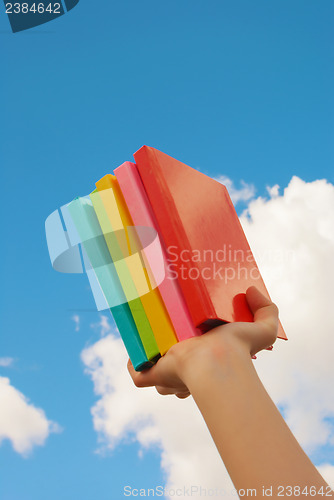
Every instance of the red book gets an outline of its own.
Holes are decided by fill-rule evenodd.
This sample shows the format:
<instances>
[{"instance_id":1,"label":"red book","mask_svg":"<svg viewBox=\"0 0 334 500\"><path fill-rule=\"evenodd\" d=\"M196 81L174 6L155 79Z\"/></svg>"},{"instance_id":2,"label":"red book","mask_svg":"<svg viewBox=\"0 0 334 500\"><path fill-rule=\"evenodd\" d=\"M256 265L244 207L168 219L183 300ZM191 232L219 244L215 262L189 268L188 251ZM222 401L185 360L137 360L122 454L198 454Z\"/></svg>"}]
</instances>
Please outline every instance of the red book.
<instances>
[{"instance_id":1,"label":"red book","mask_svg":"<svg viewBox=\"0 0 334 500\"><path fill-rule=\"evenodd\" d=\"M231 200L225 186L200 172L151 147L143 146L134 155L138 170L157 221L168 253L172 273L178 280L195 326L205 331L223 322L253 321L253 317L245 299L245 290L254 284L264 295L269 296ZM280 325L279 337L286 339L286 335Z\"/></svg>"}]
</instances>

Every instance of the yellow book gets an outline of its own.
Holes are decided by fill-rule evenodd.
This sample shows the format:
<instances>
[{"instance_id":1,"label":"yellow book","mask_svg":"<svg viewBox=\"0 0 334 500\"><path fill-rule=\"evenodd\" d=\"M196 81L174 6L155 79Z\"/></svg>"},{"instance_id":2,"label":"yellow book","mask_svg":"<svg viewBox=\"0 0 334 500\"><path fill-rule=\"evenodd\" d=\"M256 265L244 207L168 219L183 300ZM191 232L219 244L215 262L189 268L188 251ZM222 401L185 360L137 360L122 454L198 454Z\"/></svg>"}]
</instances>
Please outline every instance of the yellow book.
<instances>
[{"instance_id":1,"label":"yellow book","mask_svg":"<svg viewBox=\"0 0 334 500\"><path fill-rule=\"evenodd\" d=\"M160 355L160 351L156 341L145 311L138 294L128 267L125 261L137 256L128 255L128 247L124 233L124 229L121 228L121 219L118 220L114 219L115 230L114 232L106 210L118 215L118 209L115 197L111 189L100 192L96 190L90 194L90 196L98 222L102 230L103 236L109 253L111 257L122 288L124 293L124 298L127 302L130 313L133 319L144 348L148 361L155 362ZM109 203L104 206L103 200Z\"/></svg>"},{"instance_id":2,"label":"yellow book","mask_svg":"<svg viewBox=\"0 0 334 500\"><path fill-rule=\"evenodd\" d=\"M116 177L109 174L105 176L95 184L97 189L103 203L108 220L103 222L102 230L110 235L109 247L112 247L112 238L116 238L118 242L118 246L123 254L122 259L119 261L123 267L122 270L124 277L129 272L132 279L132 283L127 283L125 293L126 296L130 293L133 286L135 287L151 327L161 355L165 354L171 346L178 342L172 323L162 299L158 288L152 289L148 275L143 263L140 252L140 244L135 241L135 232L126 229L133 226L133 222L118 183ZM117 209L116 211L113 200L116 200ZM108 246L108 236L106 240Z\"/></svg>"}]
</instances>

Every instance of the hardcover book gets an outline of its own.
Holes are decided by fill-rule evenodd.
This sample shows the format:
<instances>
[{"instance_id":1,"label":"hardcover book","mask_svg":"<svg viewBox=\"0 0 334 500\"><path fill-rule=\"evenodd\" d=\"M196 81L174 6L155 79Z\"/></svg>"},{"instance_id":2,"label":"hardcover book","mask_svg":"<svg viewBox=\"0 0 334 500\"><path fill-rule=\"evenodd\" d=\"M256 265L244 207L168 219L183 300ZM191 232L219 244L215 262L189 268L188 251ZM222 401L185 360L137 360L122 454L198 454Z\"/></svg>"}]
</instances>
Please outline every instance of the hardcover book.
<instances>
[{"instance_id":1,"label":"hardcover book","mask_svg":"<svg viewBox=\"0 0 334 500\"><path fill-rule=\"evenodd\" d=\"M137 167L171 262L173 263L173 273L180 285L194 325L204 331L224 322L253 321L253 317L246 300L245 291L249 286L254 285L269 298L268 293L226 188L222 184L173 158L151 147L143 146L134 155ZM286 335L280 325L279 336L286 339Z\"/></svg>"}]
</instances>

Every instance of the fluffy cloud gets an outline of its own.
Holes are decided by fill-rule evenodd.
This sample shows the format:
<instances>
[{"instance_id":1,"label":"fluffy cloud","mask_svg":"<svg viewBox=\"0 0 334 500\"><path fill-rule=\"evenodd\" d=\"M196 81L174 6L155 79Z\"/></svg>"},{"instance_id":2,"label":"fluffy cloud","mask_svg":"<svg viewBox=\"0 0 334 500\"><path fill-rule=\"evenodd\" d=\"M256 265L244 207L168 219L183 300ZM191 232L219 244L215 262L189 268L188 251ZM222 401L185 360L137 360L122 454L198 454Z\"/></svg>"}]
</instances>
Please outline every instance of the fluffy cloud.
<instances>
[{"instance_id":1,"label":"fluffy cloud","mask_svg":"<svg viewBox=\"0 0 334 500\"><path fill-rule=\"evenodd\" d=\"M10 440L15 451L25 456L29 454L34 446L42 446L51 432L58 432L60 429L58 425L48 420L45 415L44 411L32 405L23 394L10 384L10 380L4 377L0 377L0 445L4 439Z\"/></svg>"},{"instance_id":2,"label":"fluffy cloud","mask_svg":"<svg viewBox=\"0 0 334 500\"><path fill-rule=\"evenodd\" d=\"M195 404L191 398L181 401L173 397L162 397L152 388L139 390L134 387L126 369L127 355L121 340L112 332L82 352L82 359L94 383L95 392L100 398L92 409L92 413L95 430L98 432L101 452L105 448L113 448L122 441L132 439L137 440L144 450L152 446L158 446L161 451L161 464L168 477L167 489L196 486L222 488L231 491L233 487L222 464L212 440Z\"/></svg>"},{"instance_id":3,"label":"fluffy cloud","mask_svg":"<svg viewBox=\"0 0 334 500\"><path fill-rule=\"evenodd\" d=\"M289 342L277 341L273 352L260 354L255 365L270 395L283 411L288 423L304 448L309 452L325 444L334 443L334 399L330 397L334 383L334 373L332 361L333 331L330 312L332 304L334 275L333 257L334 251L334 186L323 180L307 183L295 176L280 196L278 185L268 189L269 199L258 198L251 202L241 219L245 231L272 296L279 306L282 322L289 338ZM225 489L224 498L236 498L231 492L233 487L198 411L191 399L180 401L172 397L161 397L152 389L139 390L133 387L125 367L127 357L120 339L107 329L103 319L104 337L82 353L83 362L94 383L95 393L100 397L92 410L93 420L102 447L114 447L122 440L131 437L139 442L144 449L150 446L159 446L161 451L161 464L167 478L167 488L200 485L204 488ZM329 482L334 486L334 466L324 463L319 468Z\"/></svg>"},{"instance_id":4,"label":"fluffy cloud","mask_svg":"<svg viewBox=\"0 0 334 500\"><path fill-rule=\"evenodd\" d=\"M333 259L334 249L334 186L323 180L307 183L295 176L280 197L277 191L270 200L260 199L251 202L247 211L241 218L244 229L272 296L279 306L281 319L289 338L289 342L278 342L270 359L266 355L259 356L256 366L272 397L282 407L289 425L308 452L312 452L316 447L329 443L334 443L334 425L330 419L334 417L334 399L329 396L334 385L334 372L332 360L333 336L333 326L330 313L332 308L334 273Z\"/></svg>"},{"instance_id":5,"label":"fluffy cloud","mask_svg":"<svg viewBox=\"0 0 334 500\"><path fill-rule=\"evenodd\" d=\"M334 491L334 465L326 464L321 465L323 466L318 467L319 470L322 475L327 482Z\"/></svg>"}]
</instances>

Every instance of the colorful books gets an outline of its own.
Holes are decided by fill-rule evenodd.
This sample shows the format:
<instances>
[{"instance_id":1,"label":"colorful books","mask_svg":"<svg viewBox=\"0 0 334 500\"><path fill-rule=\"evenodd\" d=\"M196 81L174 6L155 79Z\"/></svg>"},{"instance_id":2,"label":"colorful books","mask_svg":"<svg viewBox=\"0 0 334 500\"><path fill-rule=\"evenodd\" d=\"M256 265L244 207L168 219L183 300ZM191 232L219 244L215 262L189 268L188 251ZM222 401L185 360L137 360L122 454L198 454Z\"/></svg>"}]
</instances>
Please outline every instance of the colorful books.
<instances>
[{"instance_id":1,"label":"colorful books","mask_svg":"<svg viewBox=\"0 0 334 500\"><path fill-rule=\"evenodd\" d=\"M58 213L50 214L46 226L48 245L52 263L57 270L79 272L82 267L78 245L82 250L84 265L99 310L110 308L135 370L141 370L149 367L176 343L199 335L224 322L254 321L244 293L252 284L269 296L234 208L225 186L156 149L144 146L134 154L136 163L126 162L115 170L115 176L109 174L96 182L96 188L89 197L78 198L61 210L67 231L62 226ZM285 332L280 324L279 337L286 340Z\"/></svg>"},{"instance_id":2,"label":"colorful books","mask_svg":"<svg viewBox=\"0 0 334 500\"><path fill-rule=\"evenodd\" d=\"M263 293L269 296L232 203L225 186L175 159L153 148L144 146L134 154L136 164L170 258L174 264L174 268L192 318L194 325L204 331L222 322L249 321L253 319L245 298L245 290L253 284ZM284 331L280 327L280 337L286 338Z\"/></svg>"},{"instance_id":3,"label":"colorful books","mask_svg":"<svg viewBox=\"0 0 334 500\"><path fill-rule=\"evenodd\" d=\"M132 278L138 282L138 273L142 270L146 281L147 290L143 290L143 285L138 290L138 294L142 309L146 315L151 331L152 338L155 339L161 355L165 354L171 346L178 342L175 333L174 328L161 297L158 289L152 287L142 260L139 258L140 252L138 252L140 245L135 245L134 257L138 260L129 269L131 277L128 281ZM109 220L114 228L120 222L128 243L128 251L124 250L123 244L123 252L127 252L122 258L132 254L131 250L130 235L134 236L133 230L130 234L129 229L133 227L133 222L121 191L115 176L107 175L96 183L97 189L102 196L104 195L103 201ZM112 196L117 205L112 207L109 201ZM146 342L143 340L144 348Z\"/></svg>"},{"instance_id":4,"label":"colorful books","mask_svg":"<svg viewBox=\"0 0 334 500\"><path fill-rule=\"evenodd\" d=\"M131 360L136 370L141 370L149 367L159 356L159 351L147 349L145 350L137 329L134 319L114 267L97 218L91 202L86 198L77 198L67 206L68 211L74 223L86 253L99 283L107 303L109 305L116 324Z\"/></svg>"},{"instance_id":5,"label":"colorful books","mask_svg":"<svg viewBox=\"0 0 334 500\"><path fill-rule=\"evenodd\" d=\"M103 236L109 253L108 257L113 263L125 297L124 301L128 303L132 315L144 348L146 354L149 360L153 359L160 354L153 332L142 304L128 266L126 260L128 253L126 253L124 248L122 252L121 242L117 239L117 235L124 236L124 231L120 231L121 227L116 228L116 217L119 216L116 200L112 189L106 189L100 193L96 190L90 196L97 218L100 224ZM109 214L111 214L112 221L114 224L115 230L112 226Z\"/></svg>"},{"instance_id":6,"label":"colorful books","mask_svg":"<svg viewBox=\"0 0 334 500\"><path fill-rule=\"evenodd\" d=\"M158 227L137 169L135 163L125 162L119 167L115 169L115 174L132 218L133 222L136 226L145 226L153 228L159 233ZM192 321L177 280L173 279L172 274L169 269L166 252L163 247L163 251L165 266L165 277L163 281L159 286L159 290L175 329L179 341L195 336L200 335L200 331L196 329ZM154 255L150 255L145 249L145 244L143 244L146 260L148 267L152 261L153 263L151 271L154 277ZM159 276L157 276L157 281L159 280ZM159 266L156 266L157 271Z\"/></svg>"}]
</instances>

